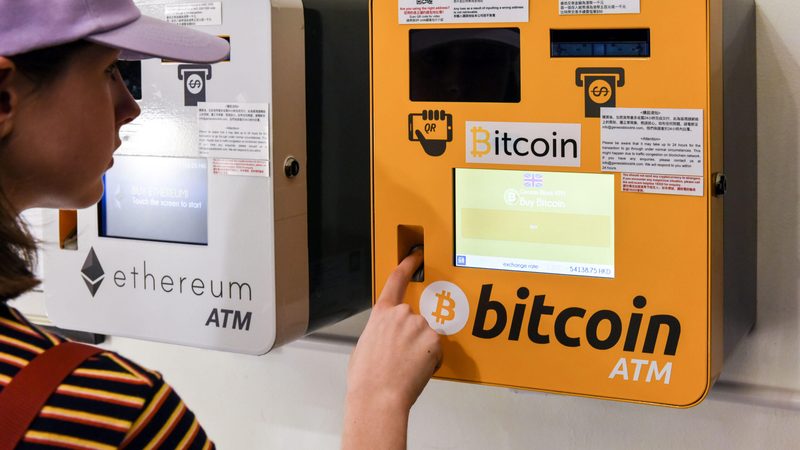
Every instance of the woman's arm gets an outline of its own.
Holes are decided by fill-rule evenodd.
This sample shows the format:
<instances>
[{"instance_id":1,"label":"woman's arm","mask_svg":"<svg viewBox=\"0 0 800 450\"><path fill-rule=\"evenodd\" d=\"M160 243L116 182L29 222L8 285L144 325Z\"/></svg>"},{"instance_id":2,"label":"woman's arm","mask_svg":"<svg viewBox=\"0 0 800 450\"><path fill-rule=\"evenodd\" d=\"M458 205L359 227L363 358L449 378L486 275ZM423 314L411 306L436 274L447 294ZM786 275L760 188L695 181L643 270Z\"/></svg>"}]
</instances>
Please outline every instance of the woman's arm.
<instances>
[{"instance_id":1,"label":"woman's arm","mask_svg":"<svg viewBox=\"0 0 800 450\"><path fill-rule=\"evenodd\" d=\"M405 449L409 411L440 363L441 353L439 338L422 317L412 312L407 304L401 302L412 275L422 262L422 251L415 251L401 263L388 279L351 357L349 368L343 441L342 447L347 450L364 449Z\"/></svg>"}]
</instances>

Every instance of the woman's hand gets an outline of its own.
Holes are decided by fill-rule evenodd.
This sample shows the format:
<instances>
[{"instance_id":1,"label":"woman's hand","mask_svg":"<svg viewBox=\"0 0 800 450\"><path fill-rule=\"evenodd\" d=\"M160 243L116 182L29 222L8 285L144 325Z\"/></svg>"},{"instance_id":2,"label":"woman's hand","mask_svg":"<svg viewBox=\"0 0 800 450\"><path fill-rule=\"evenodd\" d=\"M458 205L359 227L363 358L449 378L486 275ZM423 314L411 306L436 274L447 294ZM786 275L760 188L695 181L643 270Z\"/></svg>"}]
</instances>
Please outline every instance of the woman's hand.
<instances>
[{"instance_id":1,"label":"woman's hand","mask_svg":"<svg viewBox=\"0 0 800 450\"><path fill-rule=\"evenodd\" d=\"M386 449L405 448L408 417L409 411L440 363L441 353L439 337L429 326L425 319L411 311L410 307L402 302L405 291L413 273L423 261L422 251L418 250L403 260L388 279L354 351L349 364L343 449Z\"/></svg>"}]
</instances>

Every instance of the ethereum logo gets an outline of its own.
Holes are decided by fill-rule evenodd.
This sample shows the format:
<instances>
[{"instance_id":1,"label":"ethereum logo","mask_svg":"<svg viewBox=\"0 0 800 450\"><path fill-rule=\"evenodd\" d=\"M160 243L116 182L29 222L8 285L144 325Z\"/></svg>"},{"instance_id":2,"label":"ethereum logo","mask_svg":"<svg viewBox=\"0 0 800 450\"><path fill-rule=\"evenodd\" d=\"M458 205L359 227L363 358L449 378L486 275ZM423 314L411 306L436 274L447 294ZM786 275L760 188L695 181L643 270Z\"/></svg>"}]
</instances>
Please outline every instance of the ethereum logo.
<instances>
[{"instance_id":1,"label":"ethereum logo","mask_svg":"<svg viewBox=\"0 0 800 450\"><path fill-rule=\"evenodd\" d=\"M91 248L82 268L81 273L84 281L93 298L100 287L105 276L103 269L93 248Z\"/></svg>"}]
</instances>

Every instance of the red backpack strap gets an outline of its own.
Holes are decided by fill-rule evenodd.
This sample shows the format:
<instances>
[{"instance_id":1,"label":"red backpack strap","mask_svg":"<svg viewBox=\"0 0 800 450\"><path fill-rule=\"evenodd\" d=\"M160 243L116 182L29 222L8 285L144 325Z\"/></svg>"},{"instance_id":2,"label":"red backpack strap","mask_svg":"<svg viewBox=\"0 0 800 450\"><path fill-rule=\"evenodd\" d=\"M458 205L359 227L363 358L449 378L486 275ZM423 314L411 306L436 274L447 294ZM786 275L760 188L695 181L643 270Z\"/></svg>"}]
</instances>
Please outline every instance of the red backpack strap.
<instances>
[{"instance_id":1,"label":"red backpack strap","mask_svg":"<svg viewBox=\"0 0 800 450\"><path fill-rule=\"evenodd\" d=\"M21 440L49 398L69 375L88 358L104 351L103 349L66 341L39 354L23 368L0 393L0 450L14 449Z\"/></svg>"}]
</instances>

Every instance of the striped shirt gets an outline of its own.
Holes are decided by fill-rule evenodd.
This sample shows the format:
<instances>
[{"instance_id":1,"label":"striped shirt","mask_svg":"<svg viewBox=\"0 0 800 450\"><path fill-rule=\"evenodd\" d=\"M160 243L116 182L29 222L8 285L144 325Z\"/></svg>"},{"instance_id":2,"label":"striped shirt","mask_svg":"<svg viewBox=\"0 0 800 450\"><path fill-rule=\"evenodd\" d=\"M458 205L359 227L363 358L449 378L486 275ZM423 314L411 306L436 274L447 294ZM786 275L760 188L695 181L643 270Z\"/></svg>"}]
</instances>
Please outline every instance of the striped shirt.
<instances>
[{"instance_id":1,"label":"striped shirt","mask_svg":"<svg viewBox=\"0 0 800 450\"><path fill-rule=\"evenodd\" d=\"M47 402L31 425L17 449L114 449L118 448L137 449L213 449L214 446L198 423L194 415L158 373L147 370L112 352L104 352L88 359L66 378ZM13 380L14 376L36 356L59 343L63 339L28 322L18 311L0 302L0 391Z\"/></svg>"}]
</instances>

